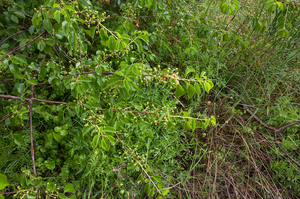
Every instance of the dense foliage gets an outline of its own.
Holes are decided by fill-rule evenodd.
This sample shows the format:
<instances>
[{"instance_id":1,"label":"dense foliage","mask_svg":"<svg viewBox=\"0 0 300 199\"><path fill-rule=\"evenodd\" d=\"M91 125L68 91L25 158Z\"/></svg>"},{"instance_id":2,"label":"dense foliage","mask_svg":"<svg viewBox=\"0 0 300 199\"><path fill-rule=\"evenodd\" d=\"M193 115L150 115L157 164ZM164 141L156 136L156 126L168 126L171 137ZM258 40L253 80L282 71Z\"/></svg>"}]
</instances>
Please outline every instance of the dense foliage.
<instances>
[{"instance_id":1,"label":"dense foliage","mask_svg":"<svg viewBox=\"0 0 300 199\"><path fill-rule=\"evenodd\" d=\"M300 140L298 133L300 115L298 107L285 108L286 104L297 103L299 88L296 83L300 79L294 71L299 65L298 61L300 53L297 42L299 38L299 5L292 1L277 1L241 2L236 0L208 1L167 1L151 0L123 1L117 0L21 1L1 0L0 31L0 99L2 104L0 126L0 147L4 149L0 153L0 191L7 198L99 198L174 198L183 194L186 198L213 197L218 193L222 196L224 184L231 182L227 192L238 197L250 187L258 189L253 195L262 197L265 193L277 195L277 189L270 187L282 185L281 196L288 187L293 193L299 191L299 168L300 157L297 151ZM258 109L254 114L246 103L266 107L266 124L254 115L265 113ZM275 136L269 136L265 127L275 128ZM257 188L255 183L259 178L261 184L272 183ZM246 110L251 116L248 122L244 120ZM281 137L281 145L277 145L277 132ZM275 172L274 184L269 172ZM236 177L236 172L241 168L242 175ZM263 124L259 128L252 118ZM232 183L226 176L235 176ZM288 123L289 127L276 131ZM262 154L269 156L268 160L262 158ZM268 140L273 143L259 144ZM221 175L223 180L216 181Z\"/></svg>"}]
</instances>

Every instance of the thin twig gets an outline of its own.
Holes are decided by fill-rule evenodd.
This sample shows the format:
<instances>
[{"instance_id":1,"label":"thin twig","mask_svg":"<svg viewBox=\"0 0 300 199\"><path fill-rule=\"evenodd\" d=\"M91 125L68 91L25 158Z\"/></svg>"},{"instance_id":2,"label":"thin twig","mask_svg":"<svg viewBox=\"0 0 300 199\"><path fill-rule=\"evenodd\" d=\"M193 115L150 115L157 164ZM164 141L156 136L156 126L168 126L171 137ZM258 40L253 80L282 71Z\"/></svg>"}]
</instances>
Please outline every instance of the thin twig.
<instances>
[{"instance_id":1,"label":"thin twig","mask_svg":"<svg viewBox=\"0 0 300 199\"><path fill-rule=\"evenodd\" d=\"M0 123L4 121L8 118L14 114L11 112L7 115L7 116L0 121Z\"/></svg>"},{"instance_id":2,"label":"thin twig","mask_svg":"<svg viewBox=\"0 0 300 199\"><path fill-rule=\"evenodd\" d=\"M1 61L6 57L18 50L26 46L34 41L38 38L42 36L46 31L45 30L37 36L35 38L28 42L24 45L20 47L18 47L14 49L7 54L3 56L0 60Z\"/></svg>"},{"instance_id":3,"label":"thin twig","mask_svg":"<svg viewBox=\"0 0 300 199\"><path fill-rule=\"evenodd\" d=\"M47 103L60 104L66 104L64 105L68 104L65 102L53 101L45 100L37 98L25 98L25 101L38 101ZM21 98L16 96L8 95L2 95L1 93L0 98L4 98L11 99L21 100Z\"/></svg>"}]
</instances>

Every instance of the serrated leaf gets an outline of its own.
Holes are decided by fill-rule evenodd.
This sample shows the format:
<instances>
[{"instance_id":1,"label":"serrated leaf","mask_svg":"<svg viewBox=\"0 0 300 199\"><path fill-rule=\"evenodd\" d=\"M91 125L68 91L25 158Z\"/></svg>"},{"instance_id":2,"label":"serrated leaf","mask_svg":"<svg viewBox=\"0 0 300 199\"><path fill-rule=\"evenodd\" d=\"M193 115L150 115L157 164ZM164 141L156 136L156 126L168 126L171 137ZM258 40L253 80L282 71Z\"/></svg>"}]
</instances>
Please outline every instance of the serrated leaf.
<instances>
[{"instance_id":1,"label":"serrated leaf","mask_svg":"<svg viewBox=\"0 0 300 199\"><path fill-rule=\"evenodd\" d=\"M179 98L186 93L185 91L180 84L177 84L175 94L176 97Z\"/></svg>"},{"instance_id":2,"label":"serrated leaf","mask_svg":"<svg viewBox=\"0 0 300 199\"><path fill-rule=\"evenodd\" d=\"M190 84L189 84L187 88L188 97L189 99L192 98L196 91L195 90L194 86Z\"/></svg>"},{"instance_id":3,"label":"serrated leaf","mask_svg":"<svg viewBox=\"0 0 300 199\"><path fill-rule=\"evenodd\" d=\"M70 192L75 193L76 192L73 185L71 184L67 184L64 188L64 192Z\"/></svg>"}]
</instances>

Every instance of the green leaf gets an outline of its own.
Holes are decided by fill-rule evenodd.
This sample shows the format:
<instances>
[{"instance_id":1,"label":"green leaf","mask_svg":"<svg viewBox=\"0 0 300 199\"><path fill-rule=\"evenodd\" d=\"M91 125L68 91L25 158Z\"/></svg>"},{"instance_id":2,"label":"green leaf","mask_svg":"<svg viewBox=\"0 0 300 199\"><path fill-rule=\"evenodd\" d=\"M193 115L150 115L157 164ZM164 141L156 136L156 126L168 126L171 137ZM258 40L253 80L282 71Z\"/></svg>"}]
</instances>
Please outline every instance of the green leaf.
<instances>
[{"instance_id":1,"label":"green leaf","mask_svg":"<svg viewBox=\"0 0 300 199\"><path fill-rule=\"evenodd\" d=\"M195 131L196 126L196 122L194 118L190 119L190 120L192 131Z\"/></svg>"},{"instance_id":2,"label":"green leaf","mask_svg":"<svg viewBox=\"0 0 300 199\"><path fill-rule=\"evenodd\" d=\"M180 84L177 84L175 94L176 97L179 98L186 93L185 91Z\"/></svg>"},{"instance_id":3,"label":"green leaf","mask_svg":"<svg viewBox=\"0 0 300 199\"><path fill-rule=\"evenodd\" d=\"M27 199L35 199L36 197L36 195L32 193L28 193L27 195Z\"/></svg>"},{"instance_id":4,"label":"green leaf","mask_svg":"<svg viewBox=\"0 0 300 199\"><path fill-rule=\"evenodd\" d=\"M10 71L13 73L15 78L19 79L23 79L24 78L20 71L19 70L19 69L16 65L12 64L10 64L9 67Z\"/></svg>"},{"instance_id":5,"label":"green leaf","mask_svg":"<svg viewBox=\"0 0 300 199\"><path fill-rule=\"evenodd\" d=\"M198 83L194 83L195 90L198 95L202 94L201 93L201 90L199 84Z\"/></svg>"},{"instance_id":6,"label":"green leaf","mask_svg":"<svg viewBox=\"0 0 300 199\"><path fill-rule=\"evenodd\" d=\"M150 191L150 193L148 195L151 197L153 197L155 192L153 187Z\"/></svg>"},{"instance_id":7,"label":"green leaf","mask_svg":"<svg viewBox=\"0 0 300 199\"><path fill-rule=\"evenodd\" d=\"M27 64L27 60L24 56L20 55L16 55L15 58L18 62L22 63Z\"/></svg>"},{"instance_id":8,"label":"green leaf","mask_svg":"<svg viewBox=\"0 0 300 199\"><path fill-rule=\"evenodd\" d=\"M63 21L62 24L62 30L65 36L68 36L69 34L69 25L67 21Z\"/></svg>"},{"instance_id":9,"label":"green leaf","mask_svg":"<svg viewBox=\"0 0 300 199\"><path fill-rule=\"evenodd\" d=\"M144 182L144 179L142 174L141 173L136 181L139 181Z\"/></svg>"},{"instance_id":10,"label":"green leaf","mask_svg":"<svg viewBox=\"0 0 300 199\"><path fill-rule=\"evenodd\" d=\"M129 90L130 92L131 88L127 80L125 80L127 79L123 80L124 87L125 87L128 92Z\"/></svg>"},{"instance_id":11,"label":"green leaf","mask_svg":"<svg viewBox=\"0 0 300 199\"><path fill-rule=\"evenodd\" d=\"M110 36L108 42L108 46L110 50L114 51L116 48L116 41L114 37L115 36Z\"/></svg>"},{"instance_id":12,"label":"green leaf","mask_svg":"<svg viewBox=\"0 0 300 199\"><path fill-rule=\"evenodd\" d=\"M65 8L66 9L71 11L75 11L76 10L72 7L74 6L68 5L66 5Z\"/></svg>"},{"instance_id":13,"label":"green leaf","mask_svg":"<svg viewBox=\"0 0 300 199\"><path fill-rule=\"evenodd\" d=\"M15 15L11 15L10 19L16 23L18 23L19 22L17 17Z\"/></svg>"},{"instance_id":14,"label":"green leaf","mask_svg":"<svg viewBox=\"0 0 300 199\"><path fill-rule=\"evenodd\" d=\"M189 84L187 88L188 97L189 99L192 98L195 93L196 92L194 87L192 86L194 85Z\"/></svg>"},{"instance_id":15,"label":"green leaf","mask_svg":"<svg viewBox=\"0 0 300 199\"><path fill-rule=\"evenodd\" d=\"M107 138L103 138L101 141L101 145L104 150L109 151L109 147L110 149L109 144L109 143Z\"/></svg>"},{"instance_id":16,"label":"green leaf","mask_svg":"<svg viewBox=\"0 0 300 199\"><path fill-rule=\"evenodd\" d=\"M16 11L13 13L19 18L25 18L25 16L22 12Z\"/></svg>"},{"instance_id":17,"label":"green leaf","mask_svg":"<svg viewBox=\"0 0 300 199\"><path fill-rule=\"evenodd\" d=\"M139 35L138 37L142 40L147 43L149 43L149 39L148 35Z\"/></svg>"},{"instance_id":18,"label":"green leaf","mask_svg":"<svg viewBox=\"0 0 300 199\"><path fill-rule=\"evenodd\" d=\"M106 86L109 87L114 85L121 81L119 77L111 77L107 82Z\"/></svg>"},{"instance_id":19,"label":"green leaf","mask_svg":"<svg viewBox=\"0 0 300 199\"><path fill-rule=\"evenodd\" d=\"M70 198L71 199L77 199L77 197L74 193Z\"/></svg>"},{"instance_id":20,"label":"green leaf","mask_svg":"<svg viewBox=\"0 0 300 199\"><path fill-rule=\"evenodd\" d=\"M105 132L115 133L116 131L116 129L114 127L106 126L104 129Z\"/></svg>"},{"instance_id":21,"label":"green leaf","mask_svg":"<svg viewBox=\"0 0 300 199\"><path fill-rule=\"evenodd\" d=\"M136 45L138 49L138 52L142 52L143 48L142 43L139 39L135 39L134 42Z\"/></svg>"},{"instance_id":22,"label":"green leaf","mask_svg":"<svg viewBox=\"0 0 300 199\"><path fill-rule=\"evenodd\" d=\"M83 135L84 135L92 130L94 126L90 124L90 125L85 126L82 130Z\"/></svg>"},{"instance_id":23,"label":"green leaf","mask_svg":"<svg viewBox=\"0 0 300 199\"><path fill-rule=\"evenodd\" d=\"M74 49L76 49L77 46L76 37L75 31L72 31L70 35L68 37L69 42Z\"/></svg>"},{"instance_id":24,"label":"green leaf","mask_svg":"<svg viewBox=\"0 0 300 199\"><path fill-rule=\"evenodd\" d=\"M31 85L37 85L38 82L37 79L33 78L34 79L28 79L27 82Z\"/></svg>"},{"instance_id":25,"label":"green leaf","mask_svg":"<svg viewBox=\"0 0 300 199\"><path fill-rule=\"evenodd\" d=\"M115 139L114 137L110 135L106 135L109 140L112 144L114 143Z\"/></svg>"},{"instance_id":26,"label":"green leaf","mask_svg":"<svg viewBox=\"0 0 300 199\"><path fill-rule=\"evenodd\" d=\"M108 40L108 36L106 31L103 27L100 31L100 38L105 41Z\"/></svg>"},{"instance_id":27,"label":"green leaf","mask_svg":"<svg viewBox=\"0 0 300 199\"><path fill-rule=\"evenodd\" d=\"M61 130L60 134L61 136L65 136L68 135L68 131L66 130Z\"/></svg>"},{"instance_id":28,"label":"green leaf","mask_svg":"<svg viewBox=\"0 0 300 199\"><path fill-rule=\"evenodd\" d=\"M185 72L185 76L187 76L189 73L194 72L195 72L195 70L192 66L188 66Z\"/></svg>"},{"instance_id":29,"label":"green leaf","mask_svg":"<svg viewBox=\"0 0 300 199\"><path fill-rule=\"evenodd\" d=\"M169 189L164 189L166 190L162 190L162 195L164 196L168 194L169 193Z\"/></svg>"},{"instance_id":30,"label":"green leaf","mask_svg":"<svg viewBox=\"0 0 300 199\"><path fill-rule=\"evenodd\" d=\"M60 11L58 10L56 10L54 14L54 18L59 24L60 22Z\"/></svg>"},{"instance_id":31,"label":"green leaf","mask_svg":"<svg viewBox=\"0 0 300 199\"><path fill-rule=\"evenodd\" d=\"M53 4L52 8L60 8L60 5L58 4Z\"/></svg>"},{"instance_id":32,"label":"green leaf","mask_svg":"<svg viewBox=\"0 0 300 199\"><path fill-rule=\"evenodd\" d=\"M186 121L184 125L184 131L188 130L192 128L190 123Z\"/></svg>"},{"instance_id":33,"label":"green leaf","mask_svg":"<svg viewBox=\"0 0 300 199\"><path fill-rule=\"evenodd\" d=\"M161 180L161 177L156 175L152 177L158 182L162 181Z\"/></svg>"},{"instance_id":34,"label":"green leaf","mask_svg":"<svg viewBox=\"0 0 300 199\"><path fill-rule=\"evenodd\" d=\"M91 27L90 30L90 35L93 39L94 38L96 27Z\"/></svg>"},{"instance_id":35,"label":"green leaf","mask_svg":"<svg viewBox=\"0 0 300 199\"><path fill-rule=\"evenodd\" d=\"M83 77L81 77L77 80L80 82L87 82L87 83L92 81L88 78L86 77L81 76Z\"/></svg>"},{"instance_id":36,"label":"green leaf","mask_svg":"<svg viewBox=\"0 0 300 199\"><path fill-rule=\"evenodd\" d=\"M150 183L146 184L144 188L144 192L149 195L150 193L150 184L148 184Z\"/></svg>"},{"instance_id":37,"label":"green leaf","mask_svg":"<svg viewBox=\"0 0 300 199\"><path fill-rule=\"evenodd\" d=\"M24 83L20 83L19 85L18 83L17 89L20 94L23 94L25 86Z\"/></svg>"},{"instance_id":38,"label":"green leaf","mask_svg":"<svg viewBox=\"0 0 300 199\"><path fill-rule=\"evenodd\" d=\"M49 19L45 19L43 20L43 24L44 28L48 31L47 32L51 34L53 29L52 30L52 25L50 20Z\"/></svg>"},{"instance_id":39,"label":"green leaf","mask_svg":"<svg viewBox=\"0 0 300 199\"><path fill-rule=\"evenodd\" d=\"M68 197L63 194L59 193L57 193L58 197L61 199L68 199Z\"/></svg>"},{"instance_id":40,"label":"green leaf","mask_svg":"<svg viewBox=\"0 0 300 199\"><path fill-rule=\"evenodd\" d=\"M162 189L164 185L164 182L162 181L157 184L157 185L159 189Z\"/></svg>"},{"instance_id":41,"label":"green leaf","mask_svg":"<svg viewBox=\"0 0 300 199\"><path fill-rule=\"evenodd\" d=\"M64 188L64 192L70 192L75 193L76 192L74 188L73 184L67 184Z\"/></svg>"},{"instance_id":42,"label":"green leaf","mask_svg":"<svg viewBox=\"0 0 300 199\"><path fill-rule=\"evenodd\" d=\"M46 167L51 170L53 170L55 167L55 161L49 161L47 160L44 162Z\"/></svg>"},{"instance_id":43,"label":"green leaf","mask_svg":"<svg viewBox=\"0 0 300 199\"><path fill-rule=\"evenodd\" d=\"M0 199L5 199L3 195L1 193L0 195Z\"/></svg>"},{"instance_id":44,"label":"green leaf","mask_svg":"<svg viewBox=\"0 0 300 199\"><path fill-rule=\"evenodd\" d=\"M4 189L5 187L9 185L8 180L7 182L7 177L5 175L1 174L0 175L0 190Z\"/></svg>"},{"instance_id":45,"label":"green leaf","mask_svg":"<svg viewBox=\"0 0 300 199\"><path fill-rule=\"evenodd\" d=\"M5 49L9 47L9 44L5 43L1 45L1 48Z\"/></svg>"},{"instance_id":46,"label":"green leaf","mask_svg":"<svg viewBox=\"0 0 300 199\"><path fill-rule=\"evenodd\" d=\"M212 88L210 83L208 82L204 82L204 87L206 92L209 93L210 89Z\"/></svg>"},{"instance_id":47,"label":"green leaf","mask_svg":"<svg viewBox=\"0 0 300 199\"><path fill-rule=\"evenodd\" d=\"M99 135L95 135L92 142L92 146L96 148L98 147L99 143Z\"/></svg>"}]
</instances>

